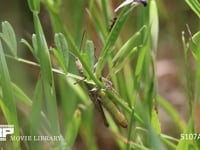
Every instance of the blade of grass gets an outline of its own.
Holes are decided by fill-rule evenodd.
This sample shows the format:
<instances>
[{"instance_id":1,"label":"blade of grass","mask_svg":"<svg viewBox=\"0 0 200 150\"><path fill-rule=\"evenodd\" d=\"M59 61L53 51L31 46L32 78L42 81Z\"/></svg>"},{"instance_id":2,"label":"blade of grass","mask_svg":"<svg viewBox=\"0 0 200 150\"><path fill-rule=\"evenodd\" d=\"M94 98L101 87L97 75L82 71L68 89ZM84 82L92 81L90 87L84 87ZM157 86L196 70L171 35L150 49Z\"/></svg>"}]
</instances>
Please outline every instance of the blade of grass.
<instances>
[{"instance_id":1,"label":"blade of grass","mask_svg":"<svg viewBox=\"0 0 200 150\"><path fill-rule=\"evenodd\" d=\"M125 7L120 14L115 23L115 24L112 29L108 36L108 38L106 40L105 44L101 53L97 64L96 73L97 77L100 77L101 76L101 72L104 66L107 61L109 55L112 49L115 42L116 41L123 26L123 25L127 19L128 18L128 14L127 14L129 10L129 7Z\"/></svg>"},{"instance_id":2,"label":"blade of grass","mask_svg":"<svg viewBox=\"0 0 200 150\"><path fill-rule=\"evenodd\" d=\"M159 27L158 12L157 8L157 4L155 0L151 0L150 3L150 11L149 9L150 13L149 11L150 18L149 16L150 19L149 24L150 22L151 30L152 48L156 53L157 49L158 41Z\"/></svg>"},{"instance_id":3,"label":"blade of grass","mask_svg":"<svg viewBox=\"0 0 200 150\"><path fill-rule=\"evenodd\" d=\"M20 100L29 106L33 105L32 104L32 100L25 94L23 90L19 88L16 84L12 83L12 88L14 92L14 95Z\"/></svg>"},{"instance_id":4,"label":"blade of grass","mask_svg":"<svg viewBox=\"0 0 200 150\"><path fill-rule=\"evenodd\" d=\"M199 149L197 145L196 144L195 140L189 140L185 137L188 135L192 133L193 133L194 123L193 119L192 117L189 121L188 125L185 131L180 136L181 139L176 148L176 150L189 150L187 149L197 150Z\"/></svg>"},{"instance_id":5,"label":"blade of grass","mask_svg":"<svg viewBox=\"0 0 200 150\"><path fill-rule=\"evenodd\" d=\"M71 47L71 49L72 53L78 57L81 62L83 67L87 72L91 78L97 85L99 87L103 87L103 84L98 80L82 58L78 48L70 33L64 24L63 24L59 10L58 12L56 11L55 13L54 9L58 10L61 8L57 7L53 9L47 4L49 3L45 3L48 7L48 11L50 15L52 24L53 24L53 28L55 33L58 32L63 32L63 33L65 36L68 42Z\"/></svg>"},{"instance_id":6,"label":"blade of grass","mask_svg":"<svg viewBox=\"0 0 200 150\"><path fill-rule=\"evenodd\" d=\"M61 58L59 59L62 60L63 60L64 68L64 69L66 73L68 68L69 62L69 50L67 42L63 34L62 33L58 33L56 34L55 35L55 41L58 52Z\"/></svg>"},{"instance_id":7,"label":"blade of grass","mask_svg":"<svg viewBox=\"0 0 200 150\"><path fill-rule=\"evenodd\" d=\"M15 33L12 27L9 22L5 21L2 23L2 33L0 33L1 38L2 38L9 48L11 52L14 57L17 57L17 42Z\"/></svg>"},{"instance_id":8,"label":"blade of grass","mask_svg":"<svg viewBox=\"0 0 200 150\"><path fill-rule=\"evenodd\" d=\"M85 10L84 7L84 1L80 0L76 0L72 2L75 3L72 5L76 7L73 8L74 20L74 22L76 31L75 36L75 42L77 45L81 45L82 32L83 26L84 25L83 22Z\"/></svg>"},{"instance_id":9,"label":"blade of grass","mask_svg":"<svg viewBox=\"0 0 200 150\"><path fill-rule=\"evenodd\" d=\"M185 0L185 1L196 14L200 19L200 2L197 0Z\"/></svg>"},{"instance_id":10,"label":"blade of grass","mask_svg":"<svg viewBox=\"0 0 200 150\"><path fill-rule=\"evenodd\" d=\"M80 134L86 146L86 150L87 149L97 150L97 145L95 139L94 133L94 129L93 116L94 118L93 108L91 104L87 109L83 111L82 116L82 127L80 129Z\"/></svg>"},{"instance_id":11,"label":"blade of grass","mask_svg":"<svg viewBox=\"0 0 200 150\"><path fill-rule=\"evenodd\" d=\"M19 129L17 116L16 105L15 105L13 93L11 81L7 65L5 58L5 57L2 45L0 39L0 74L1 74L0 78L0 82L1 84L3 97L0 105L3 112L8 123L9 124L13 124L14 126L14 136L19 136ZM13 141L14 150L15 149L20 149L20 142L18 141Z\"/></svg>"},{"instance_id":12,"label":"blade of grass","mask_svg":"<svg viewBox=\"0 0 200 150\"><path fill-rule=\"evenodd\" d=\"M102 21L102 17L101 19L102 16L99 15L101 15L95 5L94 4L93 9L89 10L87 10L90 20L91 20L95 27L97 32L98 32L100 38L103 44L104 42L105 44L105 38L107 34L107 32L105 26Z\"/></svg>"},{"instance_id":13,"label":"blade of grass","mask_svg":"<svg viewBox=\"0 0 200 150\"><path fill-rule=\"evenodd\" d=\"M127 138L129 142L131 140L131 136L135 125L134 116L134 109L132 109L130 121L128 131L128 137ZM130 150L131 149L131 145L127 143L127 145L126 150Z\"/></svg>"},{"instance_id":14,"label":"blade of grass","mask_svg":"<svg viewBox=\"0 0 200 150\"><path fill-rule=\"evenodd\" d=\"M153 127L151 127L150 123L149 126L149 135L148 133L150 141L152 148L152 149L159 150L165 150L166 149L163 144L159 137L153 129Z\"/></svg>"},{"instance_id":15,"label":"blade of grass","mask_svg":"<svg viewBox=\"0 0 200 150\"><path fill-rule=\"evenodd\" d=\"M28 4L31 11L37 13L39 13L40 9L40 0L28 0Z\"/></svg>"},{"instance_id":16,"label":"blade of grass","mask_svg":"<svg viewBox=\"0 0 200 150\"><path fill-rule=\"evenodd\" d=\"M75 141L76 137L77 137L81 122L81 114L80 110L76 110L74 113L73 117L69 126L67 127L65 136L65 140L67 144L67 148L70 150L71 150Z\"/></svg>"},{"instance_id":17,"label":"blade of grass","mask_svg":"<svg viewBox=\"0 0 200 150\"><path fill-rule=\"evenodd\" d=\"M109 2L105 0L101 0L102 8L103 13L104 15L103 14L106 25L106 29L110 28L109 27L109 20L108 13L107 6Z\"/></svg>"},{"instance_id":18,"label":"blade of grass","mask_svg":"<svg viewBox=\"0 0 200 150\"><path fill-rule=\"evenodd\" d=\"M143 34L141 34L143 30L145 31L147 27L145 26L142 27L142 28L131 37L129 39L120 49L117 53L112 60L113 66L114 68L115 66L115 65L119 64L119 66L122 61L123 63L123 59L128 55L129 55L129 54L133 48L141 44L142 44L140 38L141 40L141 35Z\"/></svg>"},{"instance_id":19,"label":"blade of grass","mask_svg":"<svg viewBox=\"0 0 200 150\"><path fill-rule=\"evenodd\" d=\"M87 40L86 45L86 53L88 57L88 61L89 67L92 72L94 71L94 60L95 62L94 57L95 57L94 50L95 50L93 41Z\"/></svg>"},{"instance_id":20,"label":"blade of grass","mask_svg":"<svg viewBox=\"0 0 200 150\"><path fill-rule=\"evenodd\" d=\"M191 115L192 113L192 108L193 94L191 90L192 88L191 80L191 76L189 68L188 53L188 48L185 40L184 33L183 31L182 35L182 39L184 54L185 71L186 75L186 81L187 87L186 85L187 90L187 94L189 101L188 101L190 112Z\"/></svg>"},{"instance_id":21,"label":"blade of grass","mask_svg":"<svg viewBox=\"0 0 200 150\"><path fill-rule=\"evenodd\" d=\"M59 123L58 116L57 106L56 99L54 83L53 79L53 75L51 69L50 55L49 54L47 44L45 38L40 22L38 15L33 12L34 24L36 33L36 37L38 46L38 52L39 60L41 68L41 74L43 82L44 90L44 94L47 106L47 115L50 122L51 130L52 134L55 135L60 135Z\"/></svg>"},{"instance_id":22,"label":"blade of grass","mask_svg":"<svg viewBox=\"0 0 200 150\"><path fill-rule=\"evenodd\" d=\"M31 124L30 133L32 137L37 135L40 133L38 133L41 123L40 125L41 120L41 116L40 113L42 109L42 103L43 93L42 82L40 78L37 82L36 87L34 93L32 109L31 116L32 120L31 118ZM34 141L32 141L30 146L32 150L33 149L36 149L37 145L38 144Z\"/></svg>"}]
</instances>

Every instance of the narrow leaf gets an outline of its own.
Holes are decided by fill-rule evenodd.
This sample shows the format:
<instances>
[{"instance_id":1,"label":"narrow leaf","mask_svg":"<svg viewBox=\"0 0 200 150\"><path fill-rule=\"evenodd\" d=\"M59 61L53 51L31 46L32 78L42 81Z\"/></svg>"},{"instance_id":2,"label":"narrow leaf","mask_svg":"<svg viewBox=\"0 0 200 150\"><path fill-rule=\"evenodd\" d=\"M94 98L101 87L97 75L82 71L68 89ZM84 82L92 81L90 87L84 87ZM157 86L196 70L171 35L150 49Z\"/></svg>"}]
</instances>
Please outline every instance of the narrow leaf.
<instances>
[{"instance_id":1,"label":"narrow leaf","mask_svg":"<svg viewBox=\"0 0 200 150\"><path fill-rule=\"evenodd\" d=\"M87 40L86 45L86 51L88 58L89 67L93 73L94 69L94 57L95 59L94 52L94 48L95 50L93 42L89 40Z\"/></svg>"},{"instance_id":2,"label":"narrow leaf","mask_svg":"<svg viewBox=\"0 0 200 150\"><path fill-rule=\"evenodd\" d=\"M185 0L186 2L190 7L196 14L200 19L200 2L197 0Z\"/></svg>"},{"instance_id":3,"label":"narrow leaf","mask_svg":"<svg viewBox=\"0 0 200 150\"><path fill-rule=\"evenodd\" d=\"M80 128L81 120L81 114L80 110L76 110L73 116L72 120L66 130L66 134L65 136L67 145L69 149L72 149L72 147L78 134L79 128Z\"/></svg>"},{"instance_id":4,"label":"narrow leaf","mask_svg":"<svg viewBox=\"0 0 200 150\"><path fill-rule=\"evenodd\" d=\"M31 11L35 13L39 13L40 11L40 0L28 0L28 4Z\"/></svg>"},{"instance_id":5,"label":"narrow leaf","mask_svg":"<svg viewBox=\"0 0 200 150\"><path fill-rule=\"evenodd\" d=\"M5 21L2 23L2 33L0 34L1 38L2 38L9 48L11 52L14 57L17 57L17 45L16 36L14 31L12 27L9 22Z\"/></svg>"},{"instance_id":6,"label":"narrow leaf","mask_svg":"<svg viewBox=\"0 0 200 150\"><path fill-rule=\"evenodd\" d=\"M60 56L61 56L61 60L62 60L65 66L65 70L67 70L69 63L69 50L67 42L64 35L62 33L58 33L56 34L55 35L55 41L56 47L58 51Z\"/></svg>"},{"instance_id":7,"label":"narrow leaf","mask_svg":"<svg viewBox=\"0 0 200 150\"><path fill-rule=\"evenodd\" d=\"M152 42L152 46L153 50L155 50L156 52L158 43L159 26L158 14L157 5L155 0L151 0L150 3L150 14L149 12L150 18L150 22L151 32Z\"/></svg>"},{"instance_id":8,"label":"narrow leaf","mask_svg":"<svg viewBox=\"0 0 200 150\"><path fill-rule=\"evenodd\" d=\"M9 73L3 49L1 42L0 40L0 75L0 84L2 88L2 93L3 97L1 101L0 102L0 106L3 112L8 123L9 124L13 124L14 126L15 131L13 135L15 136L19 136L19 130L17 116L16 106L14 102L13 91L11 87L12 87ZM18 141L13 141L14 145L14 149L19 149L20 145L20 142Z\"/></svg>"}]
</instances>

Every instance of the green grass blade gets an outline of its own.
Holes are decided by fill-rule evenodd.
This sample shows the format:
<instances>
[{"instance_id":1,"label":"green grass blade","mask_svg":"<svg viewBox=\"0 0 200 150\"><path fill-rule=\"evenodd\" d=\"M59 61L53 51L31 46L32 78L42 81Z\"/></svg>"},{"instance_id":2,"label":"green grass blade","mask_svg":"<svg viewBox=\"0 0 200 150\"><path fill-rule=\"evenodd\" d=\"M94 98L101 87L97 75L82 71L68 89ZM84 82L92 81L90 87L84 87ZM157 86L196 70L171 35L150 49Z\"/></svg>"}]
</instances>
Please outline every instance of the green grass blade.
<instances>
[{"instance_id":1,"label":"green grass blade","mask_svg":"<svg viewBox=\"0 0 200 150\"><path fill-rule=\"evenodd\" d=\"M38 135L40 134L38 133L41 123L40 125L41 119L41 115L40 113L42 109L42 99L43 95L42 82L40 78L37 82L36 87L34 93L33 102L31 116L32 120L31 118L31 124L30 133L32 137ZM35 149L37 145L37 143L33 141L32 140L30 147L32 148L30 149Z\"/></svg>"},{"instance_id":2,"label":"green grass blade","mask_svg":"<svg viewBox=\"0 0 200 150\"><path fill-rule=\"evenodd\" d=\"M38 56L41 68L41 74L43 82L44 93L47 107L47 115L50 122L51 130L52 134L55 135L60 135L60 131L58 117L57 105L56 100L55 89L54 85L53 76L52 72L51 67L50 57L46 41L40 22L39 18L37 14L33 14L35 30L36 32L36 36L38 47Z\"/></svg>"},{"instance_id":3,"label":"green grass blade","mask_svg":"<svg viewBox=\"0 0 200 150\"><path fill-rule=\"evenodd\" d=\"M40 9L40 0L28 0L28 4L31 11L37 13L39 13Z\"/></svg>"},{"instance_id":4,"label":"green grass blade","mask_svg":"<svg viewBox=\"0 0 200 150\"><path fill-rule=\"evenodd\" d=\"M104 42L105 44L106 30L103 23L100 15L98 11L97 10L96 6L92 6L95 7L91 10L88 10L87 12L89 16L90 19L94 25L94 26L97 31L100 38L103 44Z\"/></svg>"},{"instance_id":5,"label":"green grass blade","mask_svg":"<svg viewBox=\"0 0 200 150\"><path fill-rule=\"evenodd\" d=\"M159 28L159 23L158 14L157 5L155 0L151 0L150 3L150 10L149 15L150 15L149 19L150 17L150 23L149 21L151 28L151 32L152 46L153 50L157 51L158 40Z\"/></svg>"},{"instance_id":6,"label":"green grass blade","mask_svg":"<svg viewBox=\"0 0 200 150\"><path fill-rule=\"evenodd\" d=\"M67 40L67 41L71 47L71 49L70 49L72 53L78 57L81 62L83 67L87 72L92 80L100 87L103 87L102 83L95 77L93 73L87 65L82 58L80 53L79 50L79 49L72 37L70 33L63 23L62 24L62 20L59 12L60 11L56 12L47 4L49 13L50 13L51 19L52 24L53 22L53 26L54 32L63 32L63 33L65 36ZM56 8L55 7L56 11L58 8L58 10L61 8L55 6Z\"/></svg>"},{"instance_id":7,"label":"green grass blade","mask_svg":"<svg viewBox=\"0 0 200 150\"><path fill-rule=\"evenodd\" d=\"M150 124L149 127L149 138L151 145L152 149L155 150L166 150L166 149L163 144L161 140L160 139L159 135L157 134L156 133L153 128L153 126L152 128Z\"/></svg>"},{"instance_id":8,"label":"green grass blade","mask_svg":"<svg viewBox=\"0 0 200 150\"><path fill-rule=\"evenodd\" d=\"M126 67L126 65L129 61L130 63L132 59L133 60L137 53L139 48L138 47L134 47L134 48L130 50L128 54L124 57L120 57L117 61L117 63L116 63L114 68L112 69L114 69L114 73L117 73L118 72L125 67Z\"/></svg>"},{"instance_id":9,"label":"green grass blade","mask_svg":"<svg viewBox=\"0 0 200 150\"><path fill-rule=\"evenodd\" d=\"M0 39L0 83L2 88L2 92L3 96L2 101L0 101L0 106L4 114L8 124L13 124L14 126L14 131L15 129L13 136L19 136L19 129L17 117L16 105L15 105L13 93L12 86L8 69L2 45ZM14 149L20 149L20 142L18 141L13 141Z\"/></svg>"},{"instance_id":10,"label":"green grass blade","mask_svg":"<svg viewBox=\"0 0 200 150\"><path fill-rule=\"evenodd\" d=\"M36 61L40 61L39 58L39 53L38 55L39 50L37 40L37 38L35 34L33 34L32 37L33 53L34 57L38 60Z\"/></svg>"},{"instance_id":11,"label":"green grass blade","mask_svg":"<svg viewBox=\"0 0 200 150\"><path fill-rule=\"evenodd\" d=\"M113 67L116 67L114 66L118 64L120 65L119 63L123 62L123 59L126 58L127 54L128 56L129 54L133 48L140 45L141 43L142 45L141 39L140 41L141 37L141 34L144 29L144 31L146 30L146 26L143 26L142 28L131 37L129 39L120 49L112 60Z\"/></svg>"},{"instance_id":12,"label":"green grass blade","mask_svg":"<svg viewBox=\"0 0 200 150\"><path fill-rule=\"evenodd\" d=\"M197 0L185 0L185 1L196 14L200 19L200 2Z\"/></svg>"},{"instance_id":13,"label":"green grass blade","mask_svg":"<svg viewBox=\"0 0 200 150\"><path fill-rule=\"evenodd\" d=\"M14 94L19 100L23 102L29 106L33 105L32 104L32 100L25 94L23 90L19 88L16 84L12 83L12 88L14 92Z\"/></svg>"},{"instance_id":14,"label":"green grass blade","mask_svg":"<svg viewBox=\"0 0 200 150\"><path fill-rule=\"evenodd\" d=\"M101 0L102 7L103 15L104 13L104 18L106 25L106 29L110 28L109 27L109 20L108 13L107 6L109 2L106 0Z\"/></svg>"},{"instance_id":15,"label":"green grass blade","mask_svg":"<svg viewBox=\"0 0 200 150\"><path fill-rule=\"evenodd\" d=\"M188 125L186 129L180 136L180 141L177 146L176 150L197 150L199 149L197 143L199 141L188 139L189 138L189 134L193 133L194 123L193 118L191 118L188 123Z\"/></svg>"},{"instance_id":16,"label":"green grass blade","mask_svg":"<svg viewBox=\"0 0 200 150\"><path fill-rule=\"evenodd\" d=\"M62 67L59 69L62 69L64 73L67 73L67 69L65 63L64 65L64 60L63 60L61 55L60 54L57 49L53 48L51 48L51 50L53 53L57 61L60 66L58 67Z\"/></svg>"},{"instance_id":17,"label":"green grass blade","mask_svg":"<svg viewBox=\"0 0 200 150\"><path fill-rule=\"evenodd\" d=\"M55 41L56 47L58 51L61 58L60 60L63 60L63 63L65 66L64 70L67 71L69 64L69 50L67 42L64 35L62 33L58 33L56 34L55 35Z\"/></svg>"},{"instance_id":18,"label":"green grass blade","mask_svg":"<svg viewBox=\"0 0 200 150\"><path fill-rule=\"evenodd\" d=\"M127 138L129 142L131 139L132 133L135 126L134 113L134 109L133 107L131 114L131 116L128 130L128 137ZM127 144L126 150L130 150L131 149L131 145L129 144Z\"/></svg>"},{"instance_id":19,"label":"green grass blade","mask_svg":"<svg viewBox=\"0 0 200 150\"><path fill-rule=\"evenodd\" d=\"M77 95L80 99L82 102L83 103L88 106L89 105L91 104L91 100L90 102L89 99L87 95L87 93L85 93L85 90L84 92L79 84L74 85L75 82L76 84L76 80L75 80L71 78L66 78L66 81L71 89L74 90L75 93L77 93Z\"/></svg>"},{"instance_id":20,"label":"green grass blade","mask_svg":"<svg viewBox=\"0 0 200 150\"><path fill-rule=\"evenodd\" d=\"M161 126L159 121L158 114L155 109L152 109L152 115L151 122L152 126L155 131L156 134L160 135L161 133Z\"/></svg>"},{"instance_id":21,"label":"green grass blade","mask_svg":"<svg viewBox=\"0 0 200 150\"><path fill-rule=\"evenodd\" d=\"M192 103L193 99L193 94L195 94L191 91L192 87L190 70L188 56L188 44L187 44L185 39L184 32L182 32L182 39L184 54L184 56L185 70L187 89L187 96L189 100L188 102L190 111L190 114L192 114L192 106L193 104L192 105L193 101ZM195 57L197 61L198 57L197 59L198 55L197 54L197 57L195 53L193 53L194 59ZM191 50L193 51L192 47ZM196 52L196 49L195 50Z\"/></svg>"},{"instance_id":22,"label":"green grass blade","mask_svg":"<svg viewBox=\"0 0 200 150\"><path fill-rule=\"evenodd\" d=\"M199 45L200 41L200 31L196 33L192 36L191 42L190 40L189 45L189 47L192 52L193 56L197 59L195 60L199 60L200 58L200 52L199 47L200 49L200 43Z\"/></svg>"},{"instance_id":23,"label":"green grass blade","mask_svg":"<svg viewBox=\"0 0 200 150\"><path fill-rule=\"evenodd\" d=\"M70 124L69 125L66 130L65 139L67 144L67 148L70 150L71 150L75 141L76 137L77 137L81 122L81 114L80 110L76 110L74 113L73 117Z\"/></svg>"},{"instance_id":24,"label":"green grass blade","mask_svg":"<svg viewBox=\"0 0 200 150\"><path fill-rule=\"evenodd\" d=\"M93 41L87 40L86 45L86 53L88 57L88 61L89 67L93 73L94 70L94 60L95 62L94 57L95 59L94 50L95 50Z\"/></svg>"},{"instance_id":25,"label":"green grass blade","mask_svg":"<svg viewBox=\"0 0 200 150\"><path fill-rule=\"evenodd\" d=\"M30 43L29 45L29 42L27 40L23 39L22 38L20 42L24 44L31 52L32 54L33 52L33 47L32 47Z\"/></svg>"},{"instance_id":26,"label":"green grass blade","mask_svg":"<svg viewBox=\"0 0 200 150\"><path fill-rule=\"evenodd\" d=\"M129 8L125 7L127 8L124 8L122 12L120 14L115 23L115 24L112 29L108 36L108 38L107 38L104 46L99 58L96 71L97 77L101 76L101 72L104 66L107 61L108 57L110 53L111 52L116 40L117 40L117 36L118 37L121 30L125 22L128 17L128 12Z\"/></svg>"},{"instance_id":27,"label":"green grass blade","mask_svg":"<svg viewBox=\"0 0 200 150\"><path fill-rule=\"evenodd\" d=\"M82 138L86 146L86 149L97 150L97 145L95 140L94 129L94 123L92 118L94 117L93 108L91 104L88 108L83 111L82 116L82 127L80 129L80 135Z\"/></svg>"},{"instance_id":28,"label":"green grass blade","mask_svg":"<svg viewBox=\"0 0 200 150\"><path fill-rule=\"evenodd\" d=\"M11 52L14 57L17 57L17 42L15 33L12 27L9 22L5 21L2 23L2 33L0 33L1 38L2 38L9 48Z\"/></svg>"},{"instance_id":29,"label":"green grass blade","mask_svg":"<svg viewBox=\"0 0 200 150\"><path fill-rule=\"evenodd\" d=\"M75 36L75 42L77 45L81 45L81 40L83 33L82 33L84 23L83 25L84 14L85 12L84 5L84 1L80 0L74 0L73 3L73 11L72 13L74 14L74 18L73 18L75 26L76 31Z\"/></svg>"}]
</instances>

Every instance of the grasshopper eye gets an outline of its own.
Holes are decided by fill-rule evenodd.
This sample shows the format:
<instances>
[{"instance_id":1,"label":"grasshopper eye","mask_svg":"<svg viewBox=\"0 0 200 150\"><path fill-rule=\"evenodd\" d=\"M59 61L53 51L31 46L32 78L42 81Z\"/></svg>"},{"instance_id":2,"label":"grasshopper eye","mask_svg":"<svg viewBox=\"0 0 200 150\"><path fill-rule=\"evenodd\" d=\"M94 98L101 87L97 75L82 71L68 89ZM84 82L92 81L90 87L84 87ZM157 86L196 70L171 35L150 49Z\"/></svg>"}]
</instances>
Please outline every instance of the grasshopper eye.
<instances>
[{"instance_id":1,"label":"grasshopper eye","mask_svg":"<svg viewBox=\"0 0 200 150\"><path fill-rule=\"evenodd\" d=\"M143 4L145 7L147 4L147 0L126 0L118 6L114 11L116 12L121 8L127 5L131 4L132 7L134 7L140 4Z\"/></svg>"}]
</instances>

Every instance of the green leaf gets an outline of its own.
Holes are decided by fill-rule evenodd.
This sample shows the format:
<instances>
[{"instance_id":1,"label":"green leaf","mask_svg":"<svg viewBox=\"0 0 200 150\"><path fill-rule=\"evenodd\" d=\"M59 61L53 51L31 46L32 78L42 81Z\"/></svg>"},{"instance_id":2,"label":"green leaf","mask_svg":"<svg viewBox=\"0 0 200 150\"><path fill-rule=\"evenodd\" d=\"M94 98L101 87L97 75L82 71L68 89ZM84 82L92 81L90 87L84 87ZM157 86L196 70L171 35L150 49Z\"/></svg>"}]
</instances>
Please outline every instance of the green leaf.
<instances>
[{"instance_id":1,"label":"green leaf","mask_svg":"<svg viewBox=\"0 0 200 150\"><path fill-rule=\"evenodd\" d=\"M150 18L150 23L149 21L151 29L151 30L152 46L153 50L157 50L158 41L159 27L158 11L156 2L155 0L151 0L150 3L150 14L149 12Z\"/></svg>"},{"instance_id":2,"label":"green leaf","mask_svg":"<svg viewBox=\"0 0 200 150\"><path fill-rule=\"evenodd\" d=\"M192 36L192 41L197 45L200 47L200 31L199 31Z\"/></svg>"},{"instance_id":3,"label":"green leaf","mask_svg":"<svg viewBox=\"0 0 200 150\"><path fill-rule=\"evenodd\" d=\"M83 29L84 16L85 14L84 15L85 8L84 3L86 3L82 0L76 0L72 2L73 7L74 6L72 10L72 12L74 15L73 21L74 23L74 28L76 32L75 35L75 41L77 45L80 45L81 39L83 35L82 31Z\"/></svg>"},{"instance_id":4,"label":"green leaf","mask_svg":"<svg viewBox=\"0 0 200 150\"><path fill-rule=\"evenodd\" d=\"M196 14L200 19L200 2L197 0L185 0L186 2L190 7Z\"/></svg>"},{"instance_id":5,"label":"green leaf","mask_svg":"<svg viewBox=\"0 0 200 150\"><path fill-rule=\"evenodd\" d=\"M200 41L200 31L196 33L192 36L192 39L189 43L189 47L191 50L194 57L198 60L200 59L200 43L199 45Z\"/></svg>"},{"instance_id":6,"label":"green leaf","mask_svg":"<svg viewBox=\"0 0 200 150\"><path fill-rule=\"evenodd\" d=\"M153 107L152 111L152 115L151 122L152 126L157 134L159 135L161 133L161 129L159 120L158 115L155 109Z\"/></svg>"},{"instance_id":7,"label":"green leaf","mask_svg":"<svg viewBox=\"0 0 200 150\"><path fill-rule=\"evenodd\" d=\"M134 47L134 48L130 50L128 54L124 57L120 57L119 60L118 59L116 64L113 65L115 65L114 68L114 73L116 73L120 71L125 65L127 63L133 59L137 52L139 48L138 47Z\"/></svg>"},{"instance_id":8,"label":"green leaf","mask_svg":"<svg viewBox=\"0 0 200 150\"><path fill-rule=\"evenodd\" d=\"M33 53L33 54L38 61L39 61L39 57L38 50L39 52L38 45L36 35L37 34L33 34L32 37Z\"/></svg>"},{"instance_id":9,"label":"green leaf","mask_svg":"<svg viewBox=\"0 0 200 150\"><path fill-rule=\"evenodd\" d=\"M51 134L56 135L60 135L60 130L58 116L57 104L56 99L55 88L53 79L53 75L51 67L51 63L50 56L46 40L42 27L40 22L39 17L37 14L33 14L35 31L36 33L36 37L38 53L38 59L40 64L41 70L41 76L43 85L44 93L44 99L46 103L47 109L47 118L48 116L51 132Z\"/></svg>"},{"instance_id":10,"label":"green leaf","mask_svg":"<svg viewBox=\"0 0 200 150\"><path fill-rule=\"evenodd\" d=\"M88 55L85 53L81 53L81 56L84 62L87 67L88 69L89 67L89 62ZM84 67L83 70L86 78L87 78L89 81L90 77L86 70L85 69Z\"/></svg>"},{"instance_id":11,"label":"green leaf","mask_svg":"<svg viewBox=\"0 0 200 150\"><path fill-rule=\"evenodd\" d=\"M94 48L95 50L93 42L89 40L87 40L86 45L86 53L88 57L89 68L90 68L93 73L94 69L94 57L95 59L94 52Z\"/></svg>"},{"instance_id":12,"label":"green leaf","mask_svg":"<svg viewBox=\"0 0 200 150\"><path fill-rule=\"evenodd\" d=\"M31 114L31 126L30 130L31 136L35 136L39 134L38 133L41 123L40 125L41 119L41 114L42 106L43 92L42 85L42 81L40 78L37 82L36 87L34 93L33 102ZM34 149L35 149L37 144L35 142L31 142L31 148Z\"/></svg>"},{"instance_id":13,"label":"green leaf","mask_svg":"<svg viewBox=\"0 0 200 150\"><path fill-rule=\"evenodd\" d=\"M131 136L133 131L135 127L134 113L134 108L133 108L131 113L130 124L129 122L128 133L128 140L130 141L131 140ZM129 144L127 144L127 148L125 149L130 150L131 149L131 145Z\"/></svg>"},{"instance_id":14,"label":"green leaf","mask_svg":"<svg viewBox=\"0 0 200 150\"><path fill-rule=\"evenodd\" d=\"M11 52L14 57L17 57L17 45L16 36L14 31L12 27L9 22L5 21L2 23L2 33L0 33L1 38L2 38L9 48Z\"/></svg>"},{"instance_id":15,"label":"green leaf","mask_svg":"<svg viewBox=\"0 0 200 150\"><path fill-rule=\"evenodd\" d=\"M106 25L107 30L109 26L109 21L108 12L108 8L106 8L110 5L108 5L109 1L105 0L101 0L102 8L102 10L104 14L104 16L103 14Z\"/></svg>"},{"instance_id":16,"label":"green leaf","mask_svg":"<svg viewBox=\"0 0 200 150\"><path fill-rule=\"evenodd\" d=\"M39 13L40 11L40 0L28 0L28 4L31 11L35 13Z\"/></svg>"},{"instance_id":17,"label":"green leaf","mask_svg":"<svg viewBox=\"0 0 200 150\"><path fill-rule=\"evenodd\" d=\"M149 128L149 132L148 136L149 134L149 138L151 145L152 149L155 150L165 150L165 148L162 142L159 137L156 133L154 129L150 124L148 128Z\"/></svg>"},{"instance_id":18,"label":"green leaf","mask_svg":"<svg viewBox=\"0 0 200 150\"><path fill-rule=\"evenodd\" d=\"M193 119L192 117L189 121L188 125L186 129L183 133L181 133L180 137L180 141L177 146L176 150L197 150L199 149L197 143L197 141L189 139L187 139L189 135L193 133L194 135L193 130L194 125L193 122L194 124Z\"/></svg>"},{"instance_id":19,"label":"green leaf","mask_svg":"<svg viewBox=\"0 0 200 150\"><path fill-rule=\"evenodd\" d=\"M57 60L60 66L63 70L66 74L67 73L67 69L63 61L62 57L58 51L58 50L54 48L50 49L54 52L53 53Z\"/></svg>"},{"instance_id":20,"label":"green leaf","mask_svg":"<svg viewBox=\"0 0 200 150\"><path fill-rule=\"evenodd\" d=\"M128 17L129 7L125 7L122 12L121 12L114 25L106 40L105 44L99 58L97 65L96 71L97 77L101 76L101 72L104 67L105 63L106 64L108 57L109 56L116 41L124 24Z\"/></svg>"},{"instance_id":21,"label":"green leaf","mask_svg":"<svg viewBox=\"0 0 200 150\"><path fill-rule=\"evenodd\" d=\"M31 44L29 44L29 42L27 40L23 39L21 39L21 43L22 43L27 46L30 51L34 54L33 50L33 46L32 48Z\"/></svg>"},{"instance_id":22,"label":"green leaf","mask_svg":"<svg viewBox=\"0 0 200 150\"><path fill-rule=\"evenodd\" d=\"M131 51L136 48L135 47L141 44L142 44L141 39L141 34L143 30L146 30L146 26L144 26L130 38L129 39L120 49L115 56L112 61L114 67L118 65L124 61L124 59L126 59L129 54L133 52Z\"/></svg>"},{"instance_id":23,"label":"green leaf","mask_svg":"<svg viewBox=\"0 0 200 150\"><path fill-rule=\"evenodd\" d=\"M12 83L12 88L14 92L14 95L20 100L29 106L33 105L32 104L32 100L25 94L23 90L19 88L16 84Z\"/></svg>"},{"instance_id":24,"label":"green leaf","mask_svg":"<svg viewBox=\"0 0 200 150\"><path fill-rule=\"evenodd\" d=\"M98 11L97 12L98 8L96 8L95 4L92 9L93 10L88 10L87 12L92 23L93 23L96 30L97 31L102 42L103 43L105 43L106 32L107 32L102 21L102 19Z\"/></svg>"},{"instance_id":25,"label":"green leaf","mask_svg":"<svg viewBox=\"0 0 200 150\"><path fill-rule=\"evenodd\" d=\"M56 47L58 51L60 58L61 56L60 61L62 60L65 67L64 71L65 70L66 72L69 64L69 50L67 42L64 35L62 33L59 33L55 34L55 41Z\"/></svg>"},{"instance_id":26,"label":"green leaf","mask_svg":"<svg viewBox=\"0 0 200 150\"><path fill-rule=\"evenodd\" d=\"M17 116L16 105L15 105L13 93L12 86L8 69L2 45L0 40L0 75L0 84L2 88L2 94L3 96L1 101L0 99L0 104L1 110L2 110L4 114L8 124L13 124L15 129L14 136L19 136L19 130ZM14 147L14 149L19 149L20 145L20 141L13 141Z\"/></svg>"},{"instance_id":27,"label":"green leaf","mask_svg":"<svg viewBox=\"0 0 200 150\"><path fill-rule=\"evenodd\" d=\"M67 145L67 147L69 150L73 148L72 147L78 134L79 128L80 128L81 120L81 114L80 110L76 110L74 113L72 120L66 130L65 138Z\"/></svg>"},{"instance_id":28,"label":"green leaf","mask_svg":"<svg viewBox=\"0 0 200 150\"><path fill-rule=\"evenodd\" d=\"M72 78L66 78L66 81L68 85L69 85L71 89L73 89L76 94L77 92L77 95L80 99L81 100L83 101L81 102L88 106L89 105L91 104L91 100L90 102L86 92L83 90L79 84L74 85L74 83L78 82Z\"/></svg>"}]
</instances>

